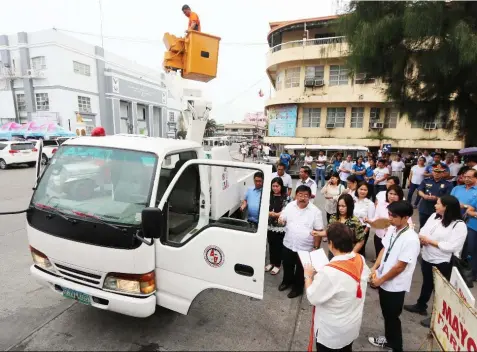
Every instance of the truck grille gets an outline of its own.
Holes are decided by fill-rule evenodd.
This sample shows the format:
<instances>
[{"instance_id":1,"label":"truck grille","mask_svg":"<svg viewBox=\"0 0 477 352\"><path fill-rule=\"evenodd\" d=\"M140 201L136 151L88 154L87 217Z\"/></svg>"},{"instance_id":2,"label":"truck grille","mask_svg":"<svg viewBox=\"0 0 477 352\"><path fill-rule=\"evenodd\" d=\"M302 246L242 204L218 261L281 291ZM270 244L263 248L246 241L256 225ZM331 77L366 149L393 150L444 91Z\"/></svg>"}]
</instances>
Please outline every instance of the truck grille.
<instances>
[{"instance_id":1,"label":"truck grille","mask_svg":"<svg viewBox=\"0 0 477 352\"><path fill-rule=\"evenodd\" d=\"M64 265L55 263L55 265L59 273L66 279L81 283L84 283L88 285L100 286L102 277L101 275L91 273L87 272L74 268L69 267Z\"/></svg>"}]
</instances>

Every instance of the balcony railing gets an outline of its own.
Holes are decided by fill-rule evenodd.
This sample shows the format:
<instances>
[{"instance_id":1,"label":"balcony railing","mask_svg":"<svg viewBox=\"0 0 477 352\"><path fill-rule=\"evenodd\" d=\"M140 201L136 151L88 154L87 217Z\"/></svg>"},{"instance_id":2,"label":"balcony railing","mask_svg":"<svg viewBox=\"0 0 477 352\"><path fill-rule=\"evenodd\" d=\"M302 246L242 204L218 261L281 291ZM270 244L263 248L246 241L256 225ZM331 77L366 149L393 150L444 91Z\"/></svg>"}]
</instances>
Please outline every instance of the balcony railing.
<instances>
[{"instance_id":1,"label":"balcony railing","mask_svg":"<svg viewBox=\"0 0 477 352\"><path fill-rule=\"evenodd\" d=\"M346 40L344 36L338 36L336 37L319 38L313 39L306 39L293 41L279 44L269 49L271 53L276 52L282 50L291 48L309 46L329 44L337 44L342 43Z\"/></svg>"}]
</instances>

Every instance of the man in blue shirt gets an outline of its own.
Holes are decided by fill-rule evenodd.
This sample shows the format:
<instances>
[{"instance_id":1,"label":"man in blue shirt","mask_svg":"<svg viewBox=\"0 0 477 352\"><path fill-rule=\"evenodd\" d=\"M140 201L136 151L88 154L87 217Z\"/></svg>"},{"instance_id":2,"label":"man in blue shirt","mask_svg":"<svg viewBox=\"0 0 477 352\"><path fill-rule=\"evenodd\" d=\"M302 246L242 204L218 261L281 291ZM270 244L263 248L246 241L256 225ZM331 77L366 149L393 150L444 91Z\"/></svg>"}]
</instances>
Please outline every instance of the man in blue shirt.
<instances>
[{"instance_id":1,"label":"man in blue shirt","mask_svg":"<svg viewBox=\"0 0 477 352\"><path fill-rule=\"evenodd\" d=\"M248 217L247 219L252 225L257 226L259 217L261 197L263 188L263 184L264 176L262 172L256 172L254 175L254 181L255 187L251 187L246 191L245 197L240 208L243 211L248 208Z\"/></svg>"},{"instance_id":2,"label":"man in blue shirt","mask_svg":"<svg viewBox=\"0 0 477 352\"><path fill-rule=\"evenodd\" d=\"M465 184L457 186L452 190L451 195L455 196L459 200L463 216L465 213L468 217L467 226L467 251L464 255L471 255L471 262L474 280L477 280L477 212L475 211L477 208L477 170L471 169L464 173L463 178Z\"/></svg>"},{"instance_id":3,"label":"man in blue shirt","mask_svg":"<svg viewBox=\"0 0 477 352\"><path fill-rule=\"evenodd\" d=\"M363 157L361 156L360 155L357 159L356 163L353 165L352 170L352 174L354 174L358 180L360 182L364 180L364 177L366 173L366 168L363 162Z\"/></svg>"},{"instance_id":4,"label":"man in blue shirt","mask_svg":"<svg viewBox=\"0 0 477 352\"><path fill-rule=\"evenodd\" d=\"M444 177L445 173L445 170L441 164L433 164L432 177L424 179L418 187L418 193L422 198L419 204L419 215L420 229L424 226L429 217L435 212L435 207L438 198L446 194L450 194L453 186L452 183L446 181Z\"/></svg>"},{"instance_id":5,"label":"man in blue shirt","mask_svg":"<svg viewBox=\"0 0 477 352\"><path fill-rule=\"evenodd\" d=\"M442 176L442 178L447 179L450 173L450 171L449 166L442 162L442 157L440 153L435 153L433 157L433 162L432 164L427 166L424 173L424 177L432 177L432 173L434 166L434 165L438 164L441 165L444 170L444 172Z\"/></svg>"}]
</instances>

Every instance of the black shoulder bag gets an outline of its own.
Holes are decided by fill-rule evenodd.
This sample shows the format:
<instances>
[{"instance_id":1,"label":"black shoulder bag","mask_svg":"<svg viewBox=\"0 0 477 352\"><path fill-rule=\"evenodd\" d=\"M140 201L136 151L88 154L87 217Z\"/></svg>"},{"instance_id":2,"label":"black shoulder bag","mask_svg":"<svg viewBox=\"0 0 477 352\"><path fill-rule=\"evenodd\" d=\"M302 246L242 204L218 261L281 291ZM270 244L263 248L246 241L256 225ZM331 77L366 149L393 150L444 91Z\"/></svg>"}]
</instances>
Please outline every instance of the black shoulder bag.
<instances>
[{"instance_id":1,"label":"black shoulder bag","mask_svg":"<svg viewBox=\"0 0 477 352\"><path fill-rule=\"evenodd\" d=\"M451 261L451 265L456 267L459 272L464 280L468 288L474 288L473 279L473 274L471 265L470 261L466 258L459 258L452 253ZM461 253L461 257L467 253L467 246L468 242L466 237ZM454 229L457 223L462 221L456 221L452 229Z\"/></svg>"}]
</instances>

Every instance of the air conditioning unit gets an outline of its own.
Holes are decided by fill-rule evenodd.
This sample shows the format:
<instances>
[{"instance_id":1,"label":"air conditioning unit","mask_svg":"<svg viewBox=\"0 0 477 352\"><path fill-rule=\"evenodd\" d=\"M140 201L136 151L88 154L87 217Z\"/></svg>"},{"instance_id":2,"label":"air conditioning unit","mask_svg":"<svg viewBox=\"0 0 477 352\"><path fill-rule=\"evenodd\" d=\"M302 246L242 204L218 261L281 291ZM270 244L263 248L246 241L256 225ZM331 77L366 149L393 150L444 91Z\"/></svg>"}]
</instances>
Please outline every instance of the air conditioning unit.
<instances>
[{"instance_id":1,"label":"air conditioning unit","mask_svg":"<svg viewBox=\"0 0 477 352\"><path fill-rule=\"evenodd\" d=\"M314 82L314 86L316 87L320 87L324 86L324 80L322 79L315 79Z\"/></svg>"},{"instance_id":2,"label":"air conditioning unit","mask_svg":"<svg viewBox=\"0 0 477 352\"><path fill-rule=\"evenodd\" d=\"M434 122L426 122L424 125L424 129L428 130L432 130L437 129L437 124Z\"/></svg>"},{"instance_id":3,"label":"air conditioning unit","mask_svg":"<svg viewBox=\"0 0 477 352\"><path fill-rule=\"evenodd\" d=\"M314 79L305 79L304 84L305 87L314 87Z\"/></svg>"},{"instance_id":4,"label":"air conditioning unit","mask_svg":"<svg viewBox=\"0 0 477 352\"><path fill-rule=\"evenodd\" d=\"M374 129L383 129L383 123L381 122L372 122L371 124L371 128Z\"/></svg>"},{"instance_id":5,"label":"air conditioning unit","mask_svg":"<svg viewBox=\"0 0 477 352\"><path fill-rule=\"evenodd\" d=\"M38 70L31 69L27 70L27 76L31 78L43 78L44 76L44 72L39 70Z\"/></svg>"},{"instance_id":6,"label":"air conditioning unit","mask_svg":"<svg viewBox=\"0 0 477 352\"><path fill-rule=\"evenodd\" d=\"M335 124L333 123L327 123L326 126L327 129L331 129L335 128Z\"/></svg>"}]
</instances>

